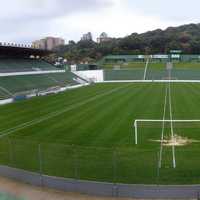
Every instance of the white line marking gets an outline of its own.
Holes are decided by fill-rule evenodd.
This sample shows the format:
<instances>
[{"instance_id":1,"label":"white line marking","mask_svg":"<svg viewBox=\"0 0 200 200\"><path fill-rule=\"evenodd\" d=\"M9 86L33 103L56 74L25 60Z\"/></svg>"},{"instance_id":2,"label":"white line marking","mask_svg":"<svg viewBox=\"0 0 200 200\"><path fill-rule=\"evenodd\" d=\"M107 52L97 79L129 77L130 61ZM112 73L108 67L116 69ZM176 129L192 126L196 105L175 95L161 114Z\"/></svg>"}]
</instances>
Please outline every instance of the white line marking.
<instances>
[{"instance_id":1,"label":"white line marking","mask_svg":"<svg viewBox=\"0 0 200 200\"><path fill-rule=\"evenodd\" d=\"M21 124L6 130L0 132L0 138L2 138L11 134L19 130L21 130L25 128L42 122L60 115L66 112L71 111L71 110L84 105L99 98L109 95L117 91L129 86L129 84L124 86L123 86L110 90L109 91L102 94L97 95L86 100L82 102L77 103L70 106L65 109L59 110L61 111L56 111L44 116Z\"/></svg>"},{"instance_id":2,"label":"white line marking","mask_svg":"<svg viewBox=\"0 0 200 200\"><path fill-rule=\"evenodd\" d=\"M170 115L171 123L170 121L171 127L170 125L171 129L171 135L172 141L174 139L174 135L173 122L172 110L171 95L171 85L169 82L169 101ZM172 145L172 150L173 164L173 168L176 168L176 164L175 151L175 145Z\"/></svg>"},{"instance_id":3,"label":"white line marking","mask_svg":"<svg viewBox=\"0 0 200 200\"><path fill-rule=\"evenodd\" d=\"M143 80L147 79L146 78L147 69L149 64L149 57L146 62L144 74Z\"/></svg>"},{"instance_id":4,"label":"white line marking","mask_svg":"<svg viewBox=\"0 0 200 200\"><path fill-rule=\"evenodd\" d=\"M159 168L161 168L162 164L162 159L163 145L164 136L165 124L165 120L164 122L166 113L167 99L167 97L168 89L166 85L165 96L164 108L163 115L162 129L161 136L161 142L160 146L161 144L160 148L159 159Z\"/></svg>"},{"instance_id":5,"label":"white line marking","mask_svg":"<svg viewBox=\"0 0 200 200\"><path fill-rule=\"evenodd\" d=\"M175 83L200 83L200 80L112 80L108 81L102 81L102 83L170 83L168 82Z\"/></svg>"}]
</instances>

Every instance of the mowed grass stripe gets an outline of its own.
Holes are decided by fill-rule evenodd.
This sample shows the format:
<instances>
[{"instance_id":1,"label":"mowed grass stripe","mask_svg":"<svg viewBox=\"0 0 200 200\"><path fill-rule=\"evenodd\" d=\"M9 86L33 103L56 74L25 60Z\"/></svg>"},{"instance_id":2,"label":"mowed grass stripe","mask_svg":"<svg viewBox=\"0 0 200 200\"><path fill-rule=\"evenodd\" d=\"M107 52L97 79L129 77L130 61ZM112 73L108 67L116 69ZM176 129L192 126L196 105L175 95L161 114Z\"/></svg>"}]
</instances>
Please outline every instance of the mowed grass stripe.
<instances>
[{"instance_id":1,"label":"mowed grass stripe","mask_svg":"<svg viewBox=\"0 0 200 200\"><path fill-rule=\"evenodd\" d=\"M112 93L116 91L124 88L128 86L127 85L115 88L107 92L97 95L86 100L73 105L69 106L65 109L64 109L50 113L50 114L43 116L38 119L34 119L30 121L23 123L19 125L3 131L0 133L0 137L8 136L9 135L13 133L26 127L28 127L39 123L55 117L58 116L63 113L75 108L83 105L90 102L94 101L95 99L103 97Z\"/></svg>"},{"instance_id":2,"label":"mowed grass stripe","mask_svg":"<svg viewBox=\"0 0 200 200\"><path fill-rule=\"evenodd\" d=\"M96 138L94 138L96 146L100 140L102 144L117 146L115 145L121 145L125 146L129 145L133 146L134 143L133 138L133 123L135 118L140 115L145 115L147 114L149 109L153 102L152 99L148 102L144 102L148 98L152 92L152 88L156 85L152 84L147 85L143 84L145 85L134 85L134 87L130 88L128 93L127 94L123 99L117 101L116 106L114 106L112 112L109 111L109 113L106 120L104 121L109 122L100 127L98 131L102 133ZM161 94L161 88L159 85L158 89ZM138 109L142 106L142 109ZM146 91L145 93L142 91ZM154 114L153 112L152 115Z\"/></svg>"},{"instance_id":3,"label":"mowed grass stripe","mask_svg":"<svg viewBox=\"0 0 200 200\"><path fill-rule=\"evenodd\" d=\"M117 86L109 85L105 86L99 85L82 88L75 90L68 91L65 93L51 96L41 97L35 98L28 101L25 101L0 107L0 113L1 111L0 119L2 123L0 125L0 131L4 130L3 129L15 126L24 121L24 122L30 120L35 117L36 118L49 113L49 112L53 112L66 106L70 106L78 102L83 101L89 98L102 93L116 87ZM65 101L62 99L66 98L66 100Z\"/></svg>"},{"instance_id":4,"label":"mowed grass stripe","mask_svg":"<svg viewBox=\"0 0 200 200\"><path fill-rule=\"evenodd\" d=\"M28 127L16 132L17 137L21 137L26 136L27 139L34 139L45 142L52 142L72 144L91 145L100 145L98 146L106 145L113 146L120 144L120 145L133 144L133 138L130 144L130 135L132 136L133 131L132 127L134 119L141 116L152 117L160 116L161 114L158 107L162 108L163 94L163 85L151 84L130 84L130 86L122 90L120 90L100 100L98 99L91 104L89 103L69 111L60 115L54 119L49 119L30 128ZM155 112L151 113L152 107L155 107ZM141 104L143 109L141 111ZM126 143L122 142L126 140Z\"/></svg>"},{"instance_id":5,"label":"mowed grass stripe","mask_svg":"<svg viewBox=\"0 0 200 200\"><path fill-rule=\"evenodd\" d=\"M124 89L116 92L100 100L98 99L91 104L87 104L74 110L59 116L56 123L52 119L44 123L40 124L36 127L34 127L34 131L23 130L24 135L27 135L27 131L31 132L34 138L37 137L44 140L44 141L52 139L52 141L56 141L63 142L67 143L65 140L66 139L70 140L68 142L69 143L76 141L76 143L82 143L84 144L87 139L87 144L93 143L96 137L98 141L98 135L103 134L103 127L106 127L111 119L117 117L112 113L118 108L123 109L124 100L129 97L130 91L133 87L132 83L131 85ZM138 93L141 89L141 87L137 87L137 89L132 93L134 94ZM110 133L112 136L112 129ZM41 132L38 130L42 130Z\"/></svg>"},{"instance_id":6,"label":"mowed grass stripe","mask_svg":"<svg viewBox=\"0 0 200 200\"><path fill-rule=\"evenodd\" d=\"M77 142L81 142L81 138L87 137L87 132L92 133L92 131L90 132L90 128L93 127L93 122L97 122L98 124L98 117L104 117L104 113L102 116L102 113L104 111L108 113L109 111L106 106L110 105L111 101L118 101L118 99L123 99L124 95L129 91L130 87L132 87L132 84L129 84L129 86L120 90L118 90L113 93L105 98L97 99L91 104L90 102L67 112L63 113L56 118L56 122L55 123L55 119L51 119L35 126L34 125L34 130L30 130L29 128L25 129L18 134L19 136L23 135L26 136L27 132L35 138L46 140L48 140L51 138L55 141L59 140L59 138L61 138L63 143L66 134L69 138L70 135L72 138L77 137L73 140L77 140ZM112 108L112 106L109 107Z\"/></svg>"},{"instance_id":7,"label":"mowed grass stripe","mask_svg":"<svg viewBox=\"0 0 200 200\"><path fill-rule=\"evenodd\" d=\"M19 130L13 133L10 138L14 145L15 167L32 170L38 170L37 151L37 144L41 142L41 147L43 154L43 168L45 173L53 176L74 177L74 152L78 161L79 178L82 179L102 181L113 181L112 163L113 150L116 150L116 181L126 183L148 183L155 184L156 177L158 148L160 143L151 140L160 140L161 127L152 124L146 127L141 127L139 131L139 144L134 146L132 124L134 120L139 118L150 119L162 119L165 90L166 83L131 84L102 84L89 87L74 91L73 101L69 98L71 93L46 97L42 100L41 105L34 104L41 101L39 97L31 101L32 111L38 107L43 108L47 111L46 105L54 105L56 99L59 104L56 108L59 112L67 108L63 105L67 105L74 101L77 106L52 118L40 122ZM199 143L193 143L185 146L176 148L177 169L171 168L171 147L165 147L164 163L159 179L163 184L200 183L200 171L199 173L200 162L198 158L199 152ZM172 83L172 99L173 113L174 117L186 118L199 115L199 93L200 85L194 84ZM80 99L80 94L84 93L84 89L92 95L91 89L97 95L100 91L108 94L79 105ZM1 138L1 160L4 164L9 163L9 151L8 140ZM199 130L194 129L190 130L180 127L176 133L183 135L191 139L195 139L200 140ZM12 104L16 107L16 111L20 110L23 106L16 104ZM91 97L84 99L88 100L94 97ZM28 102L21 102L22 105ZM169 133L167 129L166 135ZM112 93L107 93L112 90ZM51 108L50 110L57 111ZM9 117L4 119L9 120Z\"/></svg>"},{"instance_id":8,"label":"mowed grass stripe","mask_svg":"<svg viewBox=\"0 0 200 200\"><path fill-rule=\"evenodd\" d=\"M200 98L199 94L200 86L199 84L186 83L180 84L173 83L175 84L172 84L172 102L173 114L175 119L200 119L200 109L198 109L200 105Z\"/></svg>"}]
</instances>

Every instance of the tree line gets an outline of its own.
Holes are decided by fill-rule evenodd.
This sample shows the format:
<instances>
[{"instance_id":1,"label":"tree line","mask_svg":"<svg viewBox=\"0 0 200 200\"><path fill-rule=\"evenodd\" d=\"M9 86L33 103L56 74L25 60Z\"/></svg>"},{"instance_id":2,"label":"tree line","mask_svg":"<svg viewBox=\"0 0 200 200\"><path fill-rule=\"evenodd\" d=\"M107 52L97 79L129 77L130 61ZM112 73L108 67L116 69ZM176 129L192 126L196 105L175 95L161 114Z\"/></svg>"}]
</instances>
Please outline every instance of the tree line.
<instances>
[{"instance_id":1,"label":"tree line","mask_svg":"<svg viewBox=\"0 0 200 200\"><path fill-rule=\"evenodd\" d=\"M132 33L132 34L123 38L114 38L108 42L103 42L99 44L91 40L89 41L81 41L77 42L71 41L66 45L57 47L55 50L58 56L62 56L66 58L71 62L82 62L86 61L91 62L101 59L104 55L115 54L113 55L120 54L126 55L135 54L137 55L142 54L167 54L171 49L181 50L185 54L200 54L200 24L190 24L188 25L184 25L177 27L170 27L164 30L158 29L153 31L149 31L141 34L136 33Z\"/></svg>"}]
</instances>

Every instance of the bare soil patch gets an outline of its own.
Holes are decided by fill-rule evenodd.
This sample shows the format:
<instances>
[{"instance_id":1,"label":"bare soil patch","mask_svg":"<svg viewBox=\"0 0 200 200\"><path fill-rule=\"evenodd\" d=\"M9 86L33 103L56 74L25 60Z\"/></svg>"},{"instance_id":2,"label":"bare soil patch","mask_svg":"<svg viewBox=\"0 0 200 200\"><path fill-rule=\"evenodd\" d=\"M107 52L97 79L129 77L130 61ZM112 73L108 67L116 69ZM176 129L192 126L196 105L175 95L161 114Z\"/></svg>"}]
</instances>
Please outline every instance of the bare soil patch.
<instances>
[{"instance_id":1,"label":"bare soil patch","mask_svg":"<svg viewBox=\"0 0 200 200\"><path fill-rule=\"evenodd\" d=\"M173 137L166 137L162 140L150 140L150 141L162 143L164 147L165 146L183 146L188 145L192 143L195 143L200 142L199 140L195 140L187 138L188 137L183 137L175 134Z\"/></svg>"}]
</instances>

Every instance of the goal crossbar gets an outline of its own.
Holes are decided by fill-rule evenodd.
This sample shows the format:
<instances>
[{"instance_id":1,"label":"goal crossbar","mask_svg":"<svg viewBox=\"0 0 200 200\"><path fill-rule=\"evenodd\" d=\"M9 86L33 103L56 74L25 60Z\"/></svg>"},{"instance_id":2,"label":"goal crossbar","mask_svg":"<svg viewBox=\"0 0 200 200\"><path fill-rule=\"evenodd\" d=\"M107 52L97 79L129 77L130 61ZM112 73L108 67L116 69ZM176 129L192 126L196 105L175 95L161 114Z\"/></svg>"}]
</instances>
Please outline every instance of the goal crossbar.
<instances>
[{"instance_id":1,"label":"goal crossbar","mask_svg":"<svg viewBox=\"0 0 200 200\"><path fill-rule=\"evenodd\" d=\"M133 124L135 131L135 143L137 146L138 142L138 122L186 122L184 123L191 122L200 122L200 119L171 119L173 120L167 119L136 119L134 122L134 126Z\"/></svg>"}]
</instances>

